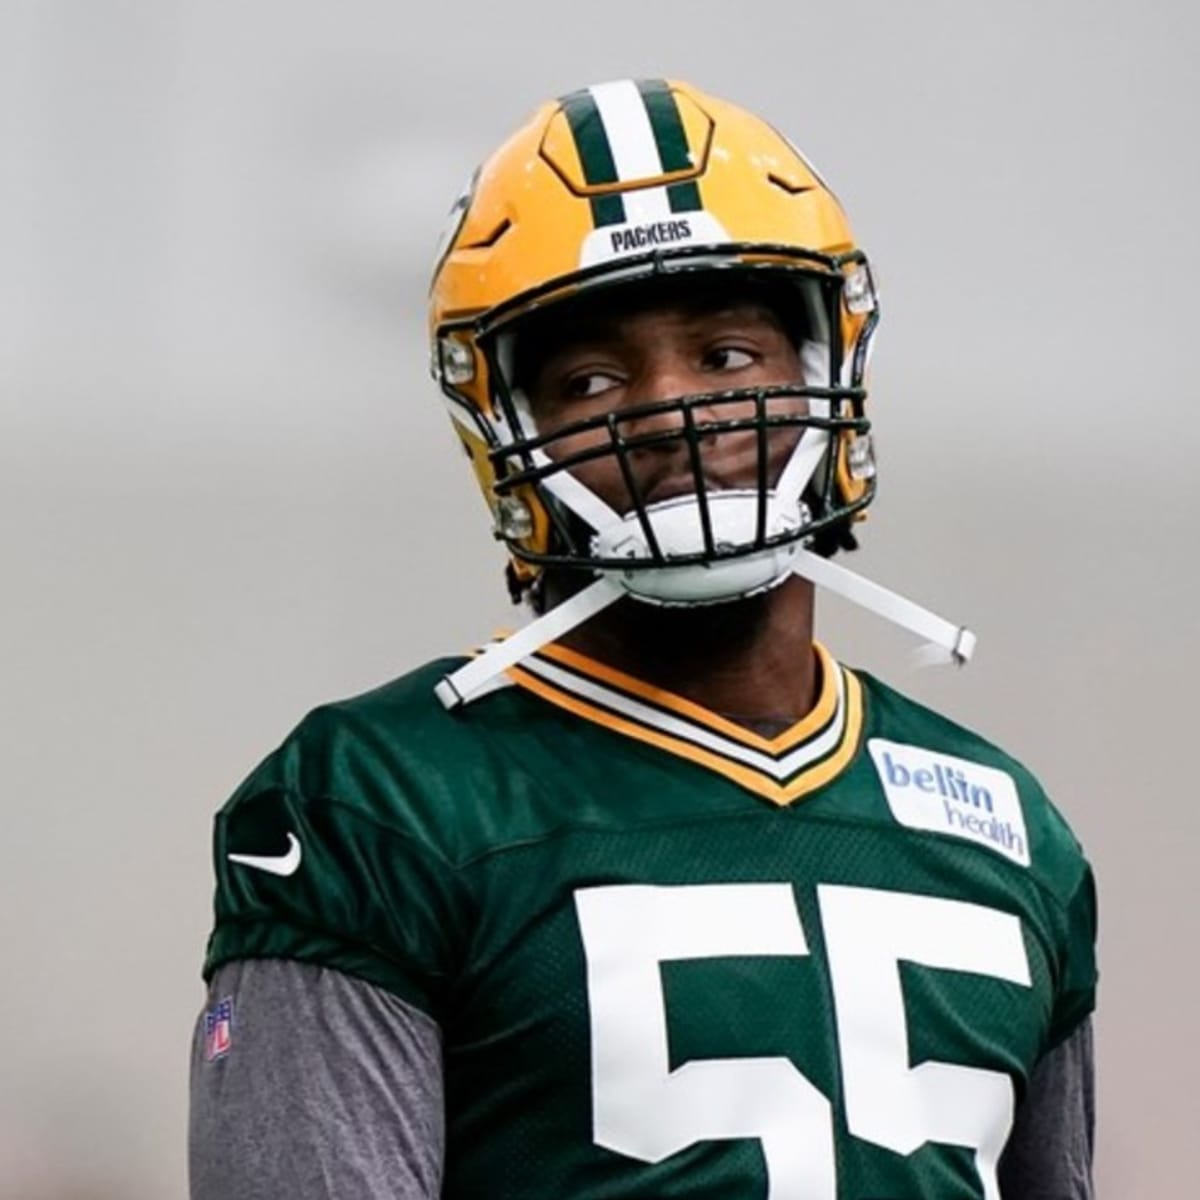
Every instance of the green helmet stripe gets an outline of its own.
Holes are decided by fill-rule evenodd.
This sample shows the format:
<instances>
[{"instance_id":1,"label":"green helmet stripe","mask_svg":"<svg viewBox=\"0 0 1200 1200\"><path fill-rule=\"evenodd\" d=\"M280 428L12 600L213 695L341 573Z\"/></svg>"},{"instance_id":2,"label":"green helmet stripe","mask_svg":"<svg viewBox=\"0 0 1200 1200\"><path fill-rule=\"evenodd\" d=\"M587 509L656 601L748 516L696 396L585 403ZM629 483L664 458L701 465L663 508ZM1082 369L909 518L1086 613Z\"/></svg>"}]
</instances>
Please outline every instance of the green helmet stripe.
<instances>
[{"instance_id":1,"label":"green helmet stripe","mask_svg":"<svg viewBox=\"0 0 1200 1200\"><path fill-rule=\"evenodd\" d=\"M647 111L656 142L664 173L670 173L691 169L694 165L690 156L686 133L676 100L665 80L638 80L637 85Z\"/></svg>"},{"instance_id":2,"label":"green helmet stripe","mask_svg":"<svg viewBox=\"0 0 1200 1200\"><path fill-rule=\"evenodd\" d=\"M664 79L638 81L638 88L644 102L654 135L664 174L691 169L695 166L688 144L687 135L675 96ZM698 184L693 180L668 186L668 199L672 213L696 211L702 208Z\"/></svg>"},{"instance_id":3,"label":"green helmet stripe","mask_svg":"<svg viewBox=\"0 0 1200 1200\"><path fill-rule=\"evenodd\" d=\"M690 212L700 210L702 206L698 184L694 181L687 181L668 186L667 193L672 213Z\"/></svg>"},{"instance_id":4,"label":"green helmet stripe","mask_svg":"<svg viewBox=\"0 0 1200 1200\"><path fill-rule=\"evenodd\" d=\"M604 120L591 89L582 89L562 97L560 102L578 152L585 182L591 186L618 184L621 180ZM664 79L637 80L636 87L645 109L662 171L666 174L692 169L695 164L688 144L687 133L675 96ZM598 227L623 223L627 220L626 207L618 193L590 198L594 226ZM694 179L669 185L665 190L671 213L693 212L702 208L699 186Z\"/></svg>"},{"instance_id":5,"label":"green helmet stripe","mask_svg":"<svg viewBox=\"0 0 1200 1200\"><path fill-rule=\"evenodd\" d=\"M590 185L616 184L619 180L607 134L596 103L590 92L585 89L568 94L560 100L578 152L585 180ZM599 226L624 223L625 219L624 205L619 194L591 197L591 206L594 225Z\"/></svg>"}]
</instances>

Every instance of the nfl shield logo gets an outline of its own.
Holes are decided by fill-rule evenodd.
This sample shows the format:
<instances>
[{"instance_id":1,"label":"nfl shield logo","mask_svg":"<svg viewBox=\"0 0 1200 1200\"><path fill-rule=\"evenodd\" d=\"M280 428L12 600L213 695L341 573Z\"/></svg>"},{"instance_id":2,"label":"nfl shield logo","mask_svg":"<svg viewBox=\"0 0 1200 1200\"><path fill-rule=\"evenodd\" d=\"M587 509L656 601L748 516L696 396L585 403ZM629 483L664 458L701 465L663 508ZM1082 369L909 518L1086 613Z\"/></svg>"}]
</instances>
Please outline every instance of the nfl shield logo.
<instances>
[{"instance_id":1,"label":"nfl shield logo","mask_svg":"<svg viewBox=\"0 0 1200 1200\"><path fill-rule=\"evenodd\" d=\"M227 1054L231 1048L232 1030L232 999L228 997L218 1002L214 1007L205 1013L205 1046L204 1053L206 1061L213 1061Z\"/></svg>"}]
</instances>

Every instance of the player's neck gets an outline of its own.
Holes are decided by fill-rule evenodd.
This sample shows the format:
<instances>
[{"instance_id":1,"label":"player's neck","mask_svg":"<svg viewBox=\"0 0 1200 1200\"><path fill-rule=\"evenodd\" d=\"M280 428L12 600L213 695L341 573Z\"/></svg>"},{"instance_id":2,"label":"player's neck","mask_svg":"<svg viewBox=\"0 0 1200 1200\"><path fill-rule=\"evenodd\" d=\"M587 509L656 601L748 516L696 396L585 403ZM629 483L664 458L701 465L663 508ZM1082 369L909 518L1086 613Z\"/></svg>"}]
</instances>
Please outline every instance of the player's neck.
<instances>
[{"instance_id":1,"label":"player's neck","mask_svg":"<svg viewBox=\"0 0 1200 1200\"><path fill-rule=\"evenodd\" d=\"M664 608L625 598L564 637L563 644L620 671L747 725L801 718L814 707L821 683L817 659L813 649L813 588L808 582L795 576L773 590L748 600L695 608Z\"/></svg>"}]
</instances>

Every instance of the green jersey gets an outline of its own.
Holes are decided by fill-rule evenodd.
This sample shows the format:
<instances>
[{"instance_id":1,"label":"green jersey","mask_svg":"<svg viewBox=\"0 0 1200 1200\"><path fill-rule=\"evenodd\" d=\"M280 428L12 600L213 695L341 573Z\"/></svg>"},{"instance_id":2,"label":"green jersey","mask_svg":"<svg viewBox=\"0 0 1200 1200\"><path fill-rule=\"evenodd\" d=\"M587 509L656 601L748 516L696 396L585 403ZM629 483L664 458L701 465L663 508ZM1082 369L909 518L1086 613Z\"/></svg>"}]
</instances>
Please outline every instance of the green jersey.
<instances>
[{"instance_id":1,"label":"green jersey","mask_svg":"<svg viewBox=\"0 0 1200 1200\"><path fill-rule=\"evenodd\" d=\"M216 826L217 912L205 973L236 958L281 957L321 964L377 984L434 1017L443 1031L446 1102L445 1196L505 1200L918 1200L997 1200L996 1164L1034 1064L1093 1008L1095 910L1090 870L1068 828L1026 769L986 741L820 653L823 691L811 715L772 739L554 645L511 670L503 686L455 713L441 708L432 687L456 663L437 662L364 696L315 710L222 809Z\"/></svg>"}]
</instances>

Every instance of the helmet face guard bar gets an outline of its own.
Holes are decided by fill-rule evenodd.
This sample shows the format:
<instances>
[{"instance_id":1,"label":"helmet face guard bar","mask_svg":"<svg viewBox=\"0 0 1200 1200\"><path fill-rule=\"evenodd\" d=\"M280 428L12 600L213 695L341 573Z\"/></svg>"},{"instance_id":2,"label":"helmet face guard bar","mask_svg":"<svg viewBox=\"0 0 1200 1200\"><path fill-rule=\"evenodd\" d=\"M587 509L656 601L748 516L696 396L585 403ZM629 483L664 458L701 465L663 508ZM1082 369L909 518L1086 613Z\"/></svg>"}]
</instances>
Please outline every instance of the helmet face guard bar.
<instances>
[{"instance_id":1,"label":"helmet face guard bar","mask_svg":"<svg viewBox=\"0 0 1200 1200\"><path fill-rule=\"evenodd\" d=\"M502 515L497 532L514 558L536 567L631 571L714 564L835 533L874 499L875 479L867 478L853 500L837 493L836 478L847 439L866 434L870 426L863 413L866 340L859 337L850 362L843 362L842 316L854 293L870 298L869 327L878 311L866 256L857 249L838 255L777 243L726 242L659 249L589 266L530 288L478 315L445 321L436 332L442 387L458 420L472 426L487 448L494 496L519 516L507 529ZM512 347L526 318L574 301L656 279L726 275L732 279L772 279L792 285L807 334L800 349L820 355L818 363L806 358L804 375L814 382L682 396L579 421L545 435L538 432L527 402L512 378ZM693 481L700 535L693 547L664 550L634 464L638 453L677 442ZM756 460L753 478L737 489L715 490L706 482L703 443L726 434L753 434ZM457 329L466 334L486 363L492 412L483 412L448 382L444 354ZM791 455L802 455L811 466L802 486L801 518L779 526L770 454L791 429L796 436ZM571 474L571 469L610 455L619 469L628 499L624 513L616 512ZM754 520L733 539L719 536L712 517L714 496L726 504L731 493L754 496ZM621 557L604 554L595 533L627 516L637 521L642 547L621 546ZM536 496L552 531L549 545L532 547L521 521L529 515L519 491ZM649 416L666 425L669 414L678 419L652 433L633 428ZM569 445L583 435L587 448ZM787 498L795 509L800 497L792 493Z\"/></svg>"},{"instance_id":2,"label":"helmet face guard bar","mask_svg":"<svg viewBox=\"0 0 1200 1200\"><path fill-rule=\"evenodd\" d=\"M873 495L873 479L860 500L837 508L833 494L834 472L825 469L818 496L809 497L815 516L800 527L779 533L768 533L768 514L776 481L770 478L771 439L792 430L802 439L808 431L867 433L871 423L861 415L836 417L772 410L772 401L850 401L858 413L865 393L860 389L776 385L688 395L578 420L552 433L518 437L489 453L497 475L496 494L503 497L531 484L543 495L552 514L562 515L545 484L583 464L611 456L618 465L627 495L627 512L636 515L648 552L641 556L613 558L599 557L589 545L579 545L579 529L564 519L559 527L562 553L534 553L509 540L513 553L532 563L565 567L631 570L691 565L734 559L810 537L866 507ZM633 461L640 451L683 446L692 481L704 547L691 554L663 551L650 518L650 506ZM753 539L732 546L716 540L711 509L714 492L706 477L702 443L726 434L753 434L754 475L740 490L751 490L756 500ZM637 427L648 418L679 417L670 427L638 432ZM586 435L594 444L554 456L554 448ZM510 393L505 407L515 406Z\"/></svg>"}]
</instances>

